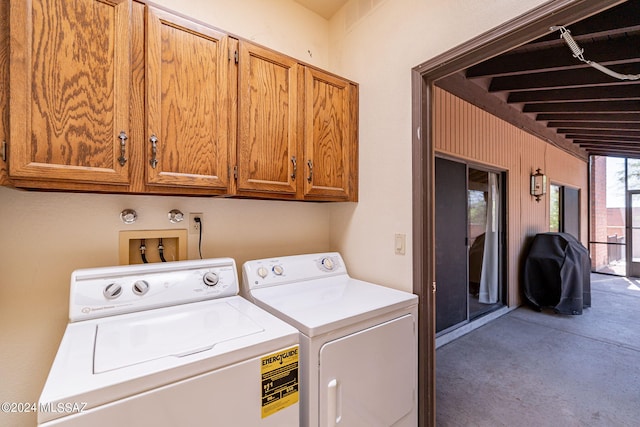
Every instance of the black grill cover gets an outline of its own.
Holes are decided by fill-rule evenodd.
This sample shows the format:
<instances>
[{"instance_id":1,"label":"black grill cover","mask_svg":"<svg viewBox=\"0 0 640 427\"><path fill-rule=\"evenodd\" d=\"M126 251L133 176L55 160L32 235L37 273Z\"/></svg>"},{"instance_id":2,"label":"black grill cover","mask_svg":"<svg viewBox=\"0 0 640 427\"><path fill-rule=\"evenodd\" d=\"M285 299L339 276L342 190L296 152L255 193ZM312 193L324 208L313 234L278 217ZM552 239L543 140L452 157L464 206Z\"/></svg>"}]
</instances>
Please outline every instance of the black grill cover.
<instances>
[{"instance_id":1,"label":"black grill cover","mask_svg":"<svg viewBox=\"0 0 640 427\"><path fill-rule=\"evenodd\" d=\"M575 237L566 233L542 233L536 235L533 241L524 265L524 294L528 301L538 310L544 307L553 307L557 313L573 315L582 314L584 307L591 307L590 282L590 275L591 263L588 251Z\"/></svg>"}]
</instances>

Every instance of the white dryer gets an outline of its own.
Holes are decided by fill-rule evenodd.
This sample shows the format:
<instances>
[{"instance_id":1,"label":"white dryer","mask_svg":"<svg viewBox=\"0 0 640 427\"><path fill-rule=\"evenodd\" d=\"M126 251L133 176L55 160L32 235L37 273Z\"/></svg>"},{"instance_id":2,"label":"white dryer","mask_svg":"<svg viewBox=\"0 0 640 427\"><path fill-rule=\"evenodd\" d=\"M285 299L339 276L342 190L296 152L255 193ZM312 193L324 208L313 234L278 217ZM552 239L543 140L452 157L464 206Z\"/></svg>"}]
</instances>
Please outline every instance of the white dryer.
<instances>
[{"instance_id":1,"label":"white dryer","mask_svg":"<svg viewBox=\"0 0 640 427\"><path fill-rule=\"evenodd\" d=\"M70 319L38 404L38 424L42 426L155 426L245 426L278 427L299 425L298 381L298 333L296 329L237 295L239 286L235 262L229 258L213 259L76 270L71 276Z\"/></svg>"},{"instance_id":2,"label":"white dryer","mask_svg":"<svg viewBox=\"0 0 640 427\"><path fill-rule=\"evenodd\" d=\"M339 252L293 256L249 261L244 264L242 293L245 297L294 326L300 331L301 407L301 426L391 427L413 427L417 425L417 352L418 298L413 294L350 278Z\"/></svg>"}]
</instances>

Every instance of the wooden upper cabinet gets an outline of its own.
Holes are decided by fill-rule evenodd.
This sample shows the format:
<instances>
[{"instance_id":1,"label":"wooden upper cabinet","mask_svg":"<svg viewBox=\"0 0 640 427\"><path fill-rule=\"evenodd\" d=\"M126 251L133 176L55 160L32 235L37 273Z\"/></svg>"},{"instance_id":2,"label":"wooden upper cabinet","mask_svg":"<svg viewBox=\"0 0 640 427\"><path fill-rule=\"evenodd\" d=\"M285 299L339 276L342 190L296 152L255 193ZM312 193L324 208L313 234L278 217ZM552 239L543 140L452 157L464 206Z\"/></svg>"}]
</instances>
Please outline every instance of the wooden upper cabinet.
<instances>
[{"instance_id":1,"label":"wooden upper cabinet","mask_svg":"<svg viewBox=\"0 0 640 427\"><path fill-rule=\"evenodd\" d=\"M228 83L227 73L229 60L226 35L164 11L147 6L147 52L146 59L147 105L146 162L147 184L180 187L209 188L214 193L225 193L229 187L228 98Z\"/></svg>"},{"instance_id":2,"label":"wooden upper cabinet","mask_svg":"<svg viewBox=\"0 0 640 427\"><path fill-rule=\"evenodd\" d=\"M128 159L130 57L129 42L131 31L131 0L11 0L10 15L11 26L10 75L11 118L10 123L10 173L12 178L107 184L128 184L130 163Z\"/></svg>"},{"instance_id":3,"label":"wooden upper cabinet","mask_svg":"<svg viewBox=\"0 0 640 427\"><path fill-rule=\"evenodd\" d=\"M304 73L305 103L303 111L304 131L304 195L304 199L341 200L357 200L357 88L348 81L306 66Z\"/></svg>"},{"instance_id":4,"label":"wooden upper cabinet","mask_svg":"<svg viewBox=\"0 0 640 427\"><path fill-rule=\"evenodd\" d=\"M0 156L0 184L20 187L93 191L172 194L225 195L320 201L357 201L358 87L354 83L303 64L292 58L244 40L237 40L220 31L149 4L125 0L12 0L0 9L0 74L10 81L0 89L0 137L8 139L8 164Z\"/></svg>"},{"instance_id":5,"label":"wooden upper cabinet","mask_svg":"<svg viewBox=\"0 0 640 427\"><path fill-rule=\"evenodd\" d=\"M285 195L296 195L300 171L300 163L298 152L297 108L298 102L298 63L293 59L247 42L241 41L239 45L238 96L238 144L237 187L239 193L250 192Z\"/></svg>"}]
</instances>

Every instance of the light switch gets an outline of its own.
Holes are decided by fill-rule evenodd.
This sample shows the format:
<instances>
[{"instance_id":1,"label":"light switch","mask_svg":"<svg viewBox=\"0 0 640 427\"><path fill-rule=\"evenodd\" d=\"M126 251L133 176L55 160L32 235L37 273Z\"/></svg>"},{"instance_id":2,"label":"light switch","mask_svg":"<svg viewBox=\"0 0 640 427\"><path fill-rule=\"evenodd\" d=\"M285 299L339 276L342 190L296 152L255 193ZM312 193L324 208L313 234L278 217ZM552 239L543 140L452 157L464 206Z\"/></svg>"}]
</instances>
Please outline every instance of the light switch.
<instances>
[{"instance_id":1,"label":"light switch","mask_svg":"<svg viewBox=\"0 0 640 427\"><path fill-rule=\"evenodd\" d=\"M399 234L395 234L395 254L400 255L405 255L406 249L406 234L402 233L397 233Z\"/></svg>"}]
</instances>

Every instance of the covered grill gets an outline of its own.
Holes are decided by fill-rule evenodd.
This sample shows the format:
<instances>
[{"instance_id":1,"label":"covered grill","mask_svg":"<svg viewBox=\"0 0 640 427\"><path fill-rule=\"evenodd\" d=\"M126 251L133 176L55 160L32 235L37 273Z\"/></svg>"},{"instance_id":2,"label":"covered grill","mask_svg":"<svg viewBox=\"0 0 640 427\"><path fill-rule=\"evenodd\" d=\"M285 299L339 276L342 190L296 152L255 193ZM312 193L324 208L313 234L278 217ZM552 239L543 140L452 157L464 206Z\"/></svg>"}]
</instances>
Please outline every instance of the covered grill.
<instances>
[{"instance_id":1,"label":"covered grill","mask_svg":"<svg viewBox=\"0 0 640 427\"><path fill-rule=\"evenodd\" d=\"M590 283L590 276L591 264L588 251L575 237L567 233L542 233L536 235L533 241L524 266L524 293L527 300L539 311L543 307L552 307L557 313L573 315L582 314L583 308L591 306Z\"/></svg>"}]
</instances>

